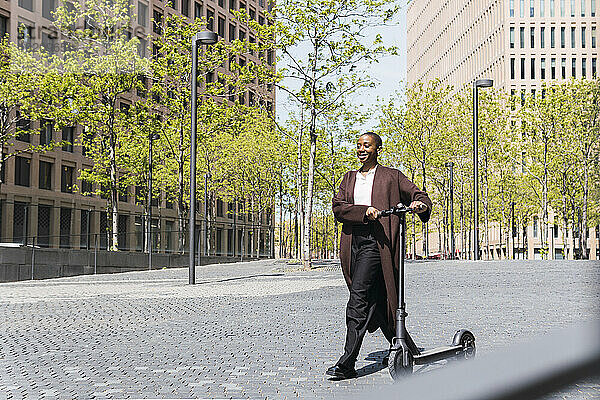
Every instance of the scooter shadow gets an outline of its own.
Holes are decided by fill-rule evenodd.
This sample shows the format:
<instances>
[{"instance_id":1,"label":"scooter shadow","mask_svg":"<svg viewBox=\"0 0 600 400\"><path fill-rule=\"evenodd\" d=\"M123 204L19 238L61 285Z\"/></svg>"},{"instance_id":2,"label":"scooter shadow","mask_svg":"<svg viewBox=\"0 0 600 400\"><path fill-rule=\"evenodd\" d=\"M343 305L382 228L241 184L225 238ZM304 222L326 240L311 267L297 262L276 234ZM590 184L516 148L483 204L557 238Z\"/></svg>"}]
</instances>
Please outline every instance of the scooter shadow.
<instances>
[{"instance_id":1,"label":"scooter shadow","mask_svg":"<svg viewBox=\"0 0 600 400\"><path fill-rule=\"evenodd\" d=\"M381 350L383 351L378 351L368 354L365 360L370 361L374 361L374 363L367 365L357 369L357 378L367 376L380 371L387 368L387 364L384 364L383 359L390 353L386 350Z\"/></svg>"}]
</instances>

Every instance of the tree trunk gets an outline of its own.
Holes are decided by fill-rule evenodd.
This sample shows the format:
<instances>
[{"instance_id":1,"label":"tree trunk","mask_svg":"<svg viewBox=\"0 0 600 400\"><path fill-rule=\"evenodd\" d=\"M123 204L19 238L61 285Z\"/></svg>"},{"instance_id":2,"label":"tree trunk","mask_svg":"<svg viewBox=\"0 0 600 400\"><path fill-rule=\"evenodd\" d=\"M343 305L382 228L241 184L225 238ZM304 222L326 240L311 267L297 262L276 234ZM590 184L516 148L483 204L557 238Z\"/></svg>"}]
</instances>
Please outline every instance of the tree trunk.
<instances>
[{"instance_id":1,"label":"tree trunk","mask_svg":"<svg viewBox=\"0 0 600 400\"><path fill-rule=\"evenodd\" d=\"M583 194L582 227L582 245L581 249L582 259L589 259L588 244L588 211L587 213L588 204L589 175L587 164L587 161L583 168L584 172L584 183Z\"/></svg>"},{"instance_id":2,"label":"tree trunk","mask_svg":"<svg viewBox=\"0 0 600 400\"><path fill-rule=\"evenodd\" d=\"M310 244L310 238L311 222L313 202L314 180L316 149L317 140L316 127L316 110L312 109L311 112L310 135L310 143L309 162L306 203L306 211L304 228L303 259L303 267L306 269L310 269L311 265Z\"/></svg>"}]
</instances>

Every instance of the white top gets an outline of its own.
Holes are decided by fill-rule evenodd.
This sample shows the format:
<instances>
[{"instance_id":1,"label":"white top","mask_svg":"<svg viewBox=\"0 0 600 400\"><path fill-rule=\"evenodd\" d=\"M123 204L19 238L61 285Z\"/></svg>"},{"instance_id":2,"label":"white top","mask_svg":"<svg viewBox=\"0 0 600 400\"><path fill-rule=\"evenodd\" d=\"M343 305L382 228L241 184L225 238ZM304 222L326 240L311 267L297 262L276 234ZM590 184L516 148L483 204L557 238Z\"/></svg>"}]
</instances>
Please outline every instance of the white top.
<instances>
[{"instance_id":1,"label":"white top","mask_svg":"<svg viewBox=\"0 0 600 400\"><path fill-rule=\"evenodd\" d=\"M366 177L359 171L357 171L354 189L354 205L362 205L371 206L371 200L373 184L375 173L377 166L376 166L366 173Z\"/></svg>"}]
</instances>

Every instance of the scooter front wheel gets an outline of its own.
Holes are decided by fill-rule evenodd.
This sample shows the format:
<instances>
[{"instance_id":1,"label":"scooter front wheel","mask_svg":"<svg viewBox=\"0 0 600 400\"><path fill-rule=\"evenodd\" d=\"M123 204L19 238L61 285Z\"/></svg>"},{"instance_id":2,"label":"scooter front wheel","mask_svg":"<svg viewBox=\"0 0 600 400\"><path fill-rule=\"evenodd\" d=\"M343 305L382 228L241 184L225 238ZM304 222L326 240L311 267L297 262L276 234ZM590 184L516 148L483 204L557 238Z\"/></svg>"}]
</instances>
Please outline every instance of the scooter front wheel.
<instances>
[{"instance_id":1,"label":"scooter front wheel","mask_svg":"<svg viewBox=\"0 0 600 400\"><path fill-rule=\"evenodd\" d=\"M403 349L399 349L390 351L388 363L388 369L391 376L393 380L398 380L408 375L412 374L413 370L413 359L411 354L407 352L406 355L407 358L406 363L403 359L404 352Z\"/></svg>"}]
</instances>

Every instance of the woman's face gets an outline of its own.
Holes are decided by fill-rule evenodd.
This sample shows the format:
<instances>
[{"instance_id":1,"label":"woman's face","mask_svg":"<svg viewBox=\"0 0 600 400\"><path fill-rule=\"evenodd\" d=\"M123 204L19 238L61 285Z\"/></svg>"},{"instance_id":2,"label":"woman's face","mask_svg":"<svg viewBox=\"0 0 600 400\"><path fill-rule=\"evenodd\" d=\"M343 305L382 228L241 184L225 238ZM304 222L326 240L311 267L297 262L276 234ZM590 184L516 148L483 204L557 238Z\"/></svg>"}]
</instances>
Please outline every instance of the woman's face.
<instances>
[{"instance_id":1,"label":"woman's face","mask_svg":"<svg viewBox=\"0 0 600 400\"><path fill-rule=\"evenodd\" d=\"M357 156L359 160L362 164L368 162L377 161L377 147L374 139L369 135L363 135L358 138L357 144Z\"/></svg>"}]
</instances>

